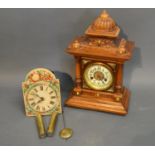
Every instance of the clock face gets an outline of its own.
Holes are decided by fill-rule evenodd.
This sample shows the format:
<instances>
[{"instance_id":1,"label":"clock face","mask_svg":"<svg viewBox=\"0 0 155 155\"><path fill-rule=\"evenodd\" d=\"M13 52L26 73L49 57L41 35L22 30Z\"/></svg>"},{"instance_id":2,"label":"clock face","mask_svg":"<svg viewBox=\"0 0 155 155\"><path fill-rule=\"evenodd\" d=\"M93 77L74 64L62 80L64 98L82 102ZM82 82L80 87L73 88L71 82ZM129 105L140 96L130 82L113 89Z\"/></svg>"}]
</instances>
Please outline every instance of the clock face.
<instances>
[{"instance_id":1,"label":"clock face","mask_svg":"<svg viewBox=\"0 0 155 155\"><path fill-rule=\"evenodd\" d=\"M102 63L95 63L88 65L85 70L84 73L84 79L87 85L91 88L97 90L106 90L111 87L111 86L113 82L113 76L112 71L110 67Z\"/></svg>"},{"instance_id":2,"label":"clock face","mask_svg":"<svg viewBox=\"0 0 155 155\"><path fill-rule=\"evenodd\" d=\"M34 111L38 112L43 113L51 111L56 108L57 104L59 103L58 100L56 92L49 84L43 83L39 83L37 84L36 84L29 89L26 95L26 101L30 108Z\"/></svg>"}]
</instances>

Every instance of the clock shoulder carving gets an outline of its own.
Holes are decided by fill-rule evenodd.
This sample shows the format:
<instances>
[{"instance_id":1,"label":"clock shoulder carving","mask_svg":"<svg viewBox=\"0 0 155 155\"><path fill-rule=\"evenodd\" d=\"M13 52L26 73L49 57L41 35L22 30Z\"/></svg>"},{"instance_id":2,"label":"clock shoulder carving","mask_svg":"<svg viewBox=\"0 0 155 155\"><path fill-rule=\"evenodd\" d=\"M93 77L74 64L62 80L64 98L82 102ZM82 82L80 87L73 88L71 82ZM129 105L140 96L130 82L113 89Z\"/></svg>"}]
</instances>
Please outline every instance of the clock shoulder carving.
<instances>
[{"instance_id":1,"label":"clock shoulder carving","mask_svg":"<svg viewBox=\"0 0 155 155\"><path fill-rule=\"evenodd\" d=\"M134 46L134 43L130 41L126 41L123 37L123 39L115 38L117 39L106 38L90 37L86 36L82 36L77 38L69 45L67 49L68 53L73 55L78 56L80 55L84 57L90 57L94 58L95 57L99 59L102 59L106 57L109 59L113 59L113 61L118 61L124 62L130 59L132 55L132 51Z\"/></svg>"}]
</instances>

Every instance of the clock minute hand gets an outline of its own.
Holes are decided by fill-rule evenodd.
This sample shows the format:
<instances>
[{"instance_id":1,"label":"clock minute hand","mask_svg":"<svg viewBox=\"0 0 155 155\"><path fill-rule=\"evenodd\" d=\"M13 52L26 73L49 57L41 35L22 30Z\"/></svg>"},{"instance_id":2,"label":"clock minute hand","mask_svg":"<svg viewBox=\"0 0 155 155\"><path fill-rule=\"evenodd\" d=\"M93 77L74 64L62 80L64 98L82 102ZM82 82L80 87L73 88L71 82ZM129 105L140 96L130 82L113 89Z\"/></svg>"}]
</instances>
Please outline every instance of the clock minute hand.
<instances>
[{"instance_id":1,"label":"clock minute hand","mask_svg":"<svg viewBox=\"0 0 155 155\"><path fill-rule=\"evenodd\" d=\"M37 97L41 99L43 98L41 97L37 94L32 94L32 95Z\"/></svg>"},{"instance_id":2,"label":"clock minute hand","mask_svg":"<svg viewBox=\"0 0 155 155\"><path fill-rule=\"evenodd\" d=\"M32 93L30 94L37 97L40 97L38 94Z\"/></svg>"}]
</instances>

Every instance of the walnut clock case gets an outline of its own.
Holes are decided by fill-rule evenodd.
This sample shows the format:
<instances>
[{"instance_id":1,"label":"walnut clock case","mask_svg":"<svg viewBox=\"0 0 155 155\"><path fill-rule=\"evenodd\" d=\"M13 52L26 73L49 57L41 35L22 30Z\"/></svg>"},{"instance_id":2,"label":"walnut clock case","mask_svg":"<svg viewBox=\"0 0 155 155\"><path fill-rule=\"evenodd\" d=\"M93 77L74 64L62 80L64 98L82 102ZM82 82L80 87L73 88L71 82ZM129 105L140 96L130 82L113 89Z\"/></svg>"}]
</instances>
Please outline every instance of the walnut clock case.
<instances>
[{"instance_id":1,"label":"walnut clock case","mask_svg":"<svg viewBox=\"0 0 155 155\"><path fill-rule=\"evenodd\" d=\"M131 59L134 46L134 42L125 40L125 39L119 37L120 29L106 11L103 11L100 15L88 28L83 36L78 37L70 43L67 49L67 53L68 53L74 56L76 65L75 68L76 77L75 82L75 86L69 97L65 103L68 106L85 109L87 109L108 112L123 115L127 114L128 110L130 91L123 86L123 66L125 62Z\"/></svg>"}]
</instances>

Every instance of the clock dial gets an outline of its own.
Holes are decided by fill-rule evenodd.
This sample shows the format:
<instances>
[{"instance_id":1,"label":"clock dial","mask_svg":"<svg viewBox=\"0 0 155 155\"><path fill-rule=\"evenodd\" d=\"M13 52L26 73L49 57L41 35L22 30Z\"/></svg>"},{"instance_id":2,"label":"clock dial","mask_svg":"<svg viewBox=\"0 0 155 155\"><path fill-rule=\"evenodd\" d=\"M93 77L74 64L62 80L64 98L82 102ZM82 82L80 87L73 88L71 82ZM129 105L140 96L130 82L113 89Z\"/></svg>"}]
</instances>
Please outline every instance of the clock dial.
<instances>
[{"instance_id":1,"label":"clock dial","mask_svg":"<svg viewBox=\"0 0 155 155\"><path fill-rule=\"evenodd\" d=\"M104 64L100 63L94 63L89 65L88 65L85 70L84 73L84 79L87 85L91 88L97 90L105 90L111 87L111 86L113 82L113 75L111 69L111 68Z\"/></svg>"},{"instance_id":2,"label":"clock dial","mask_svg":"<svg viewBox=\"0 0 155 155\"><path fill-rule=\"evenodd\" d=\"M39 83L41 84L37 84L30 88L28 92L27 93L26 97L27 103L28 103L30 108L35 111L38 112L44 113L52 110L57 106L58 100L56 92L50 85L43 83Z\"/></svg>"}]
</instances>

